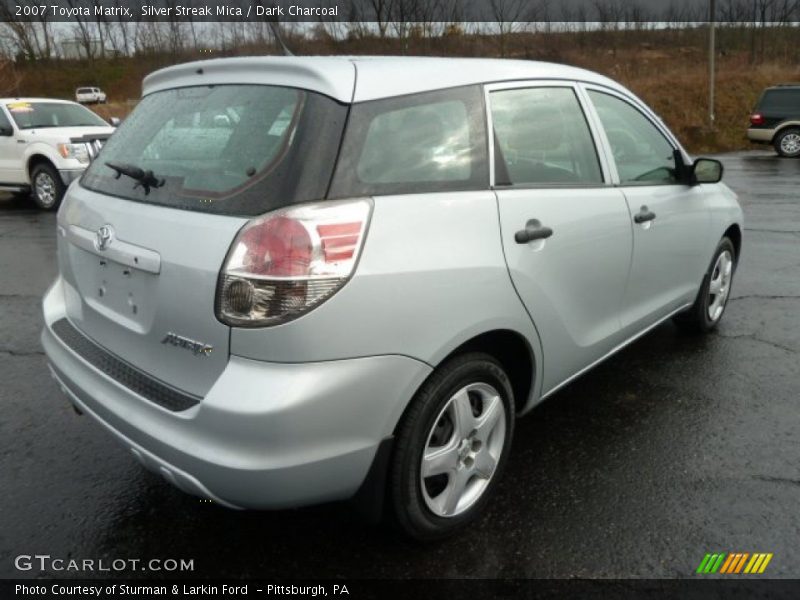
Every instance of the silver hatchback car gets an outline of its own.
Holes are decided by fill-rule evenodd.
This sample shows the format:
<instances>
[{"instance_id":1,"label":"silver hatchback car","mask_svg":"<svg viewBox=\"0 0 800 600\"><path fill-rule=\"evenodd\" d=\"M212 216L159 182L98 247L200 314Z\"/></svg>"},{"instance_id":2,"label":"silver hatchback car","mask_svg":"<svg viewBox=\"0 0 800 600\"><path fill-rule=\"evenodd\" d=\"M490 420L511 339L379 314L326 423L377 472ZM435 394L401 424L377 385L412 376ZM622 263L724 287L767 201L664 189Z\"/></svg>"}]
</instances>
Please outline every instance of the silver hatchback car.
<instances>
[{"instance_id":1,"label":"silver hatchback car","mask_svg":"<svg viewBox=\"0 0 800 600\"><path fill-rule=\"evenodd\" d=\"M275 509L347 499L391 515L404 532L419 539L435 539L460 529L484 509L508 457L515 418L608 356L667 319L696 331L710 331L722 317L742 243L742 213L735 196L721 181L720 162L690 158L659 118L624 87L598 74L560 65L510 60L416 58L264 58L216 59L163 69L145 78L143 98L78 183L72 184L57 217L59 276L45 296L42 340L53 375L78 411L93 416L145 465L181 489L233 508Z\"/></svg>"}]
</instances>

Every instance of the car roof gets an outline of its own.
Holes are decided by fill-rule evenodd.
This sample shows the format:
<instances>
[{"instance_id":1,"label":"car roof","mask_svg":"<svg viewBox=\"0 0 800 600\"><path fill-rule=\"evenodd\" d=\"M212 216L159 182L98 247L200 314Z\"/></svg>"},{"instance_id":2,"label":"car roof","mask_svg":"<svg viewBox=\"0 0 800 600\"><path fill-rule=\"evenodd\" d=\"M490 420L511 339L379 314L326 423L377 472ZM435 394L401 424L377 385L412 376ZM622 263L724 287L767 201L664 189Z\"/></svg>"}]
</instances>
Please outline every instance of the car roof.
<instances>
[{"instance_id":1,"label":"car roof","mask_svg":"<svg viewBox=\"0 0 800 600\"><path fill-rule=\"evenodd\" d=\"M344 103L364 101L474 84L520 80L541 79L574 80L598 84L622 91L623 87L612 80L591 71L565 65L544 62L509 59L415 57L379 56L295 57L265 56L215 59L188 63L162 69L147 76L143 83L143 95L165 89L195 85L248 83L282 85L316 91Z\"/></svg>"},{"instance_id":2,"label":"car roof","mask_svg":"<svg viewBox=\"0 0 800 600\"><path fill-rule=\"evenodd\" d=\"M75 102L67 100L47 98L18 97L17 97L15 98L0 98L0 103L6 104L9 103L16 103L20 102L27 103L55 103L72 104L76 104Z\"/></svg>"}]
</instances>

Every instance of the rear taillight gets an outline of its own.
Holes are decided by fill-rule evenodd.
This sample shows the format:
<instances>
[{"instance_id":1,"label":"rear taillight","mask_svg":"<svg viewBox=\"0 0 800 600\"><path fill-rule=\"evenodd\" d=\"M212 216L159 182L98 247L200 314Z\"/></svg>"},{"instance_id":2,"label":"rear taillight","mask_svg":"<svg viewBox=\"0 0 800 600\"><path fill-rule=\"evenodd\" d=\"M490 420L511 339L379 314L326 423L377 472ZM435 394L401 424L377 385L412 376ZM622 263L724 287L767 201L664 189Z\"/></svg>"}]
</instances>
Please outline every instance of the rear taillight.
<instances>
[{"instance_id":1,"label":"rear taillight","mask_svg":"<svg viewBox=\"0 0 800 600\"><path fill-rule=\"evenodd\" d=\"M753 113L750 117L750 121L752 125L763 125L765 121L763 115L759 113Z\"/></svg>"},{"instance_id":2,"label":"rear taillight","mask_svg":"<svg viewBox=\"0 0 800 600\"><path fill-rule=\"evenodd\" d=\"M224 323L236 326L268 326L286 322L311 310L339 290L353 273L364 239L372 205L368 199L332 201L283 209L251 221L239 233L234 241L221 273L217 294L217 316Z\"/></svg>"}]
</instances>

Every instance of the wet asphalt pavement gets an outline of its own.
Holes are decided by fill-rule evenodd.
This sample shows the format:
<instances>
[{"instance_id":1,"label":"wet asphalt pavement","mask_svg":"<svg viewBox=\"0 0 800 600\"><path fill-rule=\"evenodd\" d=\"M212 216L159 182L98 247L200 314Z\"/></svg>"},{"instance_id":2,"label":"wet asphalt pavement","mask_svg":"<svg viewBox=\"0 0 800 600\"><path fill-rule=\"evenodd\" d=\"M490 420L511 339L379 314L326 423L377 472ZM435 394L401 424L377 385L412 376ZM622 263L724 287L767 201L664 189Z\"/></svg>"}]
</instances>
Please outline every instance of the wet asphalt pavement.
<instances>
[{"instance_id":1,"label":"wet asphalt pavement","mask_svg":"<svg viewBox=\"0 0 800 600\"><path fill-rule=\"evenodd\" d=\"M723 155L727 183L738 192L746 215L744 250L728 310L717 332L702 338L682 335L668 322L546 401L518 424L511 460L489 512L467 534L437 545L421 546L402 541L380 527L367 525L345 507L336 505L276 513L233 512L185 495L146 471L91 418L77 416L48 375L39 341L41 296L55 274L55 217L5 199L0 205L0 578L47 575L14 570L14 556L41 553L64 558L194 558L194 576L280 578L376 577L690 577L706 552L774 552L767 574L776 577L800 577L800 188L800 160L780 159L766 152Z\"/></svg>"}]
</instances>

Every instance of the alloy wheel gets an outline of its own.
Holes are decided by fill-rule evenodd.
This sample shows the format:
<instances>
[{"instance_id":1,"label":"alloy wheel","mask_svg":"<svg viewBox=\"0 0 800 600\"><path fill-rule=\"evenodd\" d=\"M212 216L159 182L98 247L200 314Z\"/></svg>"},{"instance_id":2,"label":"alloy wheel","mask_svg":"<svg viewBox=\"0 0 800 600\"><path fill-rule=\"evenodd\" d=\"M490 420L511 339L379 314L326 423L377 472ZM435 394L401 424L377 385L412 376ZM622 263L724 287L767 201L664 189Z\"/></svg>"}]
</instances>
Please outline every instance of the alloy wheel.
<instances>
[{"instance_id":1,"label":"alloy wheel","mask_svg":"<svg viewBox=\"0 0 800 600\"><path fill-rule=\"evenodd\" d=\"M52 206L56 200L56 186L51 176L45 172L40 172L36 177L34 183L34 190L37 198L41 206L46 208Z\"/></svg>"},{"instance_id":2,"label":"alloy wheel","mask_svg":"<svg viewBox=\"0 0 800 600\"><path fill-rule=\"evenodd\" d=\"M499 392L491 385L484 383L472 383L458 390L445 404L428 435L422 456L420 473L422 493L426 506L438 517L454 517L467 511L485 492L494 474L502 453L506 435L506 420L504 404Z\"/></svg>"},{"instance_id":3,"label":"alloy wheel","mask_svg":"<svg viewBox=\"0 0 800 600\"><path fill-rule=\"evenodd\" d=\"M788 155L794 155L800 153L800 133L788 133L781 139L780 144L781 150Z\"/></svg>"},{"instance_id":4,"label":"alloy wheel","mask_svg":"<svg viewBox=\"0 0 800 600\"><path fill-rule=\"evenodd\" d=\"M711 322L717 321L720 317L724 309L730 290L733 266L733 259L731 254L727 249L719 255L712 271L711 278L709 285L708 317Z\"/></svg>"}]
</instances>

